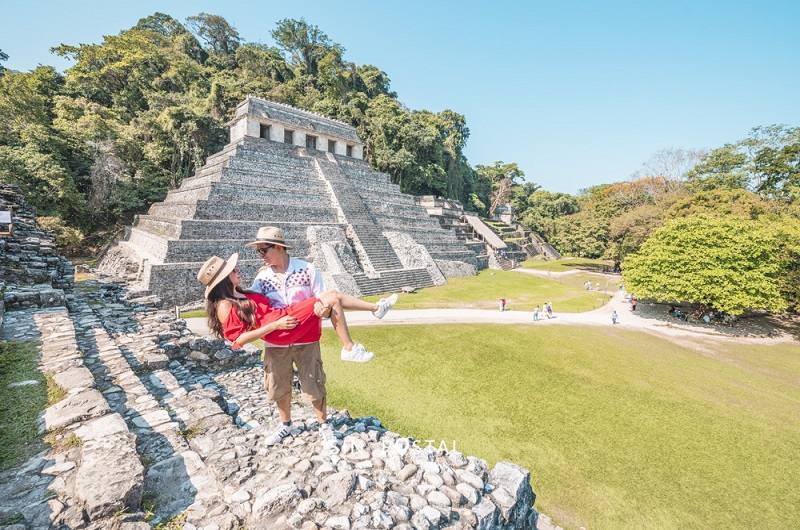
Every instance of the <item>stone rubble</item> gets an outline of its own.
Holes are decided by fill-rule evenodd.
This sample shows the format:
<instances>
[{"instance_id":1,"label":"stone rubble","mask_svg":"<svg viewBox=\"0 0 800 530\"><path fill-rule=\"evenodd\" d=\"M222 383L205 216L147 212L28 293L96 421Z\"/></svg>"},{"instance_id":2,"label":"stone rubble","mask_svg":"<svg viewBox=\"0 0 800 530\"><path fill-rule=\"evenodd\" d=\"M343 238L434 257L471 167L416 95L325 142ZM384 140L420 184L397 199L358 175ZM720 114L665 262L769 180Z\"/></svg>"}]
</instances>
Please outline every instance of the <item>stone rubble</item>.
<instances>
[{"instance_id":1,"label":"stone rubble","mask_svg":"<svg viewBox=\"0 0 800 530\"><path fill-rule=\"evenodd\" d=\"M278 420L277 409L266 401L257 349L231 350L225 341L193 335L171 311L161 310L155 296L134 298L119 285L87 280L65 299L66 307L20 309L8 312L0 336L4 340L40 340L41 366L66 392L66 398L45 410L40 419L41 433L49 432L55 445L0 476L0 524L9 528L144 529L171 522L187 530L264 529L332 530L337 529L533 529L538 524L529 472L513 463L498 463L491 471L483 459L414 444L410 439L386 429L376 417L351 418L348 412L329 409L330 421L341 444L338 454L322 450L311 405L293 403L293 431L286 441L267 450L262 440Z\"/></svg>"},{"instance_id":2,"label":"stone rubble","mask_svg":"<svg viewBox=\"0 0 800 530\"><path fill-rule=\"evenodd\" d=\"M69 261L54 252L53 235L39 227L36 217L36 209L26 203L20 189L15 185L0 181L0 211L11 211L14 235L0 237L0 328L3 324L6 311L37 307L64 307L74 283L74 269Z\"/></svg>"}]
</instances>

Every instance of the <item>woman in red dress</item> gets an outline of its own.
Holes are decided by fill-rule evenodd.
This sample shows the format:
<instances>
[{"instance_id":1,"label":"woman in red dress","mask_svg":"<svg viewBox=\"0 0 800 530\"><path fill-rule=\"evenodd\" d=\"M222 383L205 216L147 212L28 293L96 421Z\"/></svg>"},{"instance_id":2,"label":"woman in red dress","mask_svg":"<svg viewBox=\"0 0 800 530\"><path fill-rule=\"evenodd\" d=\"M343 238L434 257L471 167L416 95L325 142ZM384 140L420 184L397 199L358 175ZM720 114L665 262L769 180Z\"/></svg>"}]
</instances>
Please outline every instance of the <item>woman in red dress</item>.
<instances>
[{"instance_id":1,"label":"woman in red dress","mask_svg":"<svg viewBox=\"0 0 800 530\"><path fill-rule=\"evenodd\" d=\"M349 351L358 346L351 340L343 309L373 310L376 305L333 290L327 291L318 296L291 305L284 309L274 308L266 297L242 288L240 272L236 267L239 255L235 252L227 261L215 256L206 261L197 278L207 286L205 294L208 325L211 331L218 336L234 342L234 348L261 338L272 344L281 346L286 345L317 342L321 335L321 318L329 315L333 326L345 348ZM371 359L373 354L364 350L363 362Z\"/></svg>"}]
</instances>

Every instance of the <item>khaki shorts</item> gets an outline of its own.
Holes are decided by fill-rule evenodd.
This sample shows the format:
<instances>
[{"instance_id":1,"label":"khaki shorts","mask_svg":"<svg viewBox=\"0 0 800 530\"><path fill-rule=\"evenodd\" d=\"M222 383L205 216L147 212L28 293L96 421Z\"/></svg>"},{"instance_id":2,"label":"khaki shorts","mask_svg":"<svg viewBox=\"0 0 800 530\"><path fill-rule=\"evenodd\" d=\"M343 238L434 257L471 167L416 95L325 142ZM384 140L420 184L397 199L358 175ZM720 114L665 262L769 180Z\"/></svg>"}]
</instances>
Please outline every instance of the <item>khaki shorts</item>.
<instances>
[{"instance_id":1,"label":"khaki shorts","mask_svg":"<svg viewBox=\"0 0 800 530\"><path fill-rule=\"evenodd\" d=\"M309 401L315 401L326 396L325 382L326 378L321 357L319 341L307 344L284 347L266 347L264 359L264 386L268 393L268 400L274 403L292 392L293 372L292 365L295 364L297 368L302 392L302 398Z\"/></svg>"}]
</instances>

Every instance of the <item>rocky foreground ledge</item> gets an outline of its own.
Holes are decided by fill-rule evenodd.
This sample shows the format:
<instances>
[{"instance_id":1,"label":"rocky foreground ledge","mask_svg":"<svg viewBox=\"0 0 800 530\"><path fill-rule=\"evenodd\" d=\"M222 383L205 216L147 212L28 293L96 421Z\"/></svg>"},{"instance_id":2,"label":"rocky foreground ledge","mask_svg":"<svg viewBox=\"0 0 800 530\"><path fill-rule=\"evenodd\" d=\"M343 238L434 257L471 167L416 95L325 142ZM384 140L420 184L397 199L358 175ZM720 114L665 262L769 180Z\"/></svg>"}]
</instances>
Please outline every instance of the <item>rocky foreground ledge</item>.
<instances>
[{"instance_id":1,"label":"rocky foreground ledge","mask_svg":"<svg viewBox=\"0 0 800 530\"><path fill-rule=\"evenodd\" d=\"M89 282L65 298L68 307L8 311L2 330L3 340L40 340L41 366L68 394L41 414L41 431L50 433L52 447L0 476L0 526L17 529L61 528L120 529L174 528L216 530L240 528L261 529L516 529L550 528L549 521L534 510L529 471L511 463L498 463L491 471L484 460L421 445L387 429L374 417L351 418L347 411L328 410L342 448L335 454L324 450L319 443L312 407L294 403L293 437L268 450L263 445L264 436L278 416L275 408L266 401L260 364L253 351L230 350L227 343L193 335L172 312L158 309L160 301L152 297L133 298L117 285Z\"/></svg>"}]
</instances>

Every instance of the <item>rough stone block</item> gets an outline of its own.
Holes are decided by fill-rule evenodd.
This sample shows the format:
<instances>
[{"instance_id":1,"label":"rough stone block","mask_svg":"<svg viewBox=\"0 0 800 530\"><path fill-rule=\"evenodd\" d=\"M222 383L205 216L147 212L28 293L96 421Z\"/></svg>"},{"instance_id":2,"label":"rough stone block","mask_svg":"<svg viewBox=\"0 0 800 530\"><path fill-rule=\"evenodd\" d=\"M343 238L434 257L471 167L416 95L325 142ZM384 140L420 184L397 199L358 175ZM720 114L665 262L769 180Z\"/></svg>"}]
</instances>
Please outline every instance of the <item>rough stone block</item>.
<instances>
[{"instance_id":1,"label":"rough stone block","mask_svg":"<svg viewBox=\"0 0 800 530\"><path fill-rule=\"evenodd\" d=\"M63 400L45 409L42 419L44 430L53 430L66 427L76 422L82 421L104 415L110 412L108 403L102 394L94 389L88 389L82 392L69 396Z\"/></svg>"},{"instance_id":2,"label":"rough stone block","mask_svg":"<svg viewBox=\"0 0 800 530\"><path fill-rule=\"evenodd\" d=\"M87 514L91 519L111 516L123 510L137 511L142 501L144 469L135 448L135 436L129 433L118 433L115 435L87 441L82 445L82 456L75 480L75 494L82 503Z\"/></svg>"}]
</instances>

